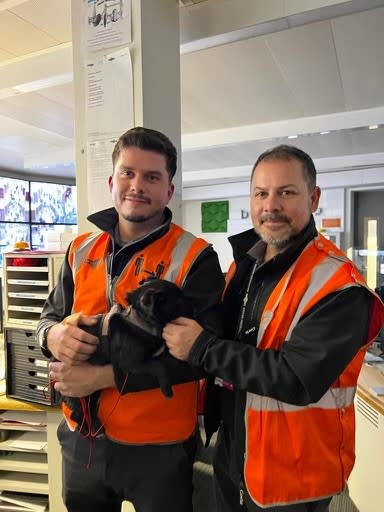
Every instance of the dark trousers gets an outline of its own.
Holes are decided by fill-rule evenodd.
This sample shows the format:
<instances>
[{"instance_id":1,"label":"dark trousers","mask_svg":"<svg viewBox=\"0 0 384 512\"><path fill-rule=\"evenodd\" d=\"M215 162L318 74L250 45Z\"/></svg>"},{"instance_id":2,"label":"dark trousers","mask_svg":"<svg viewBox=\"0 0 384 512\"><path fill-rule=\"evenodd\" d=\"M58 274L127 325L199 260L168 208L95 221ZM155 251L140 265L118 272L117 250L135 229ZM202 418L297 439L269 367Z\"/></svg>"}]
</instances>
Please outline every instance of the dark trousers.
<instances>
[{"instance_id":1,"label":"dark trousers","mask_svg":"<svg viewBox=\"0 0 384 512\"><path fill-rule=\"evenodd\" d=\"M121 503L125 500L133 502L136 512L192 512L192 468L194 453L194 439L182 443L166 445L151 445L133 446L114 443L104 437L91 440L82 436L77 432L71 432L63 420L58 429L58 438L62 449L63 471L63 500L69 512L121 512Z\"/></svg>"},{"instance_id":2,"label":"dark trousers","mask_svg":"<svg viewBox=\"0 0 384 512\"><path fill-rule=\"evenodd\" d=\"M283 506L277 506L265 508L258 507L251 499L246 490L242 488L241 477L240 473L235 463L236 459L233 450L233 445L221 426L219 432L213 461L217 512L329 512L329 504L332 498L298 504ZM240 504L240 488L242 491L242 504Z\"/></svg>"}]
</instances>

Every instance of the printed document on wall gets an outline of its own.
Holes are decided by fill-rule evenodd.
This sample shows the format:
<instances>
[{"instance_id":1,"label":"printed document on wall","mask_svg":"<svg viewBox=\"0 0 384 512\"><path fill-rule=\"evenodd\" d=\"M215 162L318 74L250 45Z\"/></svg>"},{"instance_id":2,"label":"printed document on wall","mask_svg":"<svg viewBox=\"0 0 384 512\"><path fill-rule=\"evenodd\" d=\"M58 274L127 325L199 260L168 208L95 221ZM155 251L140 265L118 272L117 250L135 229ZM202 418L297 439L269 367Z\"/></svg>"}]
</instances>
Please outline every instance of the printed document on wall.
<instances>
[{"instance_id":1,"label":"printed document on wall","mask_svg":"<svg viewBox=\"0 0 384 512\"><path fill-rule=\"evenodd\" d=\"M87 125L88 139L94 135L117 133L122 133L134 125L133 83L132 66L130 52L127 47L118 51L106 54L95 59L87 61Z\"/></svg>"},{"instance_id":2,"label":"printed document on wall","mask_svg":"<svg viewBox=\"0 0 384 512\"><path fill-rule=\"evenodd\" d=\"M87 152L88 150L88 196L89 214L101 210L112 207L112 203L108 185L108 179L112 172L112 153L117 140L121 133L115 135L117 136L95 138L88 142Z\"/></svg>"},{"instance_id":3,"label":"printed document on wall","mask_svg":"<svg viewBox=\"0 0 384 512\"><path fill-rule=\"evenodd\" d=\"M84 13L83 18L86 25L86 43L88 51L93 51L126 45L132 43L131 16L131 0L83 0Z\"/></svg>"},{"instance_id":4,"label":"printed document on wall","mask_svg":"<svg viewBox=\"0 0 384 512\"><path fill-rule=\"evenodd\" d=\"M125 48L115 52L107 54L87 62L87 161L89 214L111 206L110 194L108 188L108 178L112 173L112 162L111 157L114 146L119 136L134 125L133 84L131 59L129 49Z\"/></svg>"}]
</instances>

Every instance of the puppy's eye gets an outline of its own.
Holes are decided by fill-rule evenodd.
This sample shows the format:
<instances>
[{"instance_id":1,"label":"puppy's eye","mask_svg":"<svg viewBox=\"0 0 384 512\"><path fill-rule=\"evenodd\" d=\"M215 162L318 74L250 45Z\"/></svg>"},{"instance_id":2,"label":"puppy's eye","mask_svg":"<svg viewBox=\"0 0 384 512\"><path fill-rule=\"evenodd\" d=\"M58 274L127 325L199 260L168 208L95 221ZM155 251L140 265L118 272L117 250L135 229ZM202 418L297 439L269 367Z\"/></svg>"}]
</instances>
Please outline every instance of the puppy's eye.
<instances>
[{"instance_id":1,"label":"puppy's eye","mask_svg":"<svg viewBox=\"0 0 384 512\"><path fill-rule=\"evenodd\" d=\"M151 301L151 296L149 294L145 294L142 298L143 304L147 306L151 304L152 300Z\"/></svg>"}]
</instances>

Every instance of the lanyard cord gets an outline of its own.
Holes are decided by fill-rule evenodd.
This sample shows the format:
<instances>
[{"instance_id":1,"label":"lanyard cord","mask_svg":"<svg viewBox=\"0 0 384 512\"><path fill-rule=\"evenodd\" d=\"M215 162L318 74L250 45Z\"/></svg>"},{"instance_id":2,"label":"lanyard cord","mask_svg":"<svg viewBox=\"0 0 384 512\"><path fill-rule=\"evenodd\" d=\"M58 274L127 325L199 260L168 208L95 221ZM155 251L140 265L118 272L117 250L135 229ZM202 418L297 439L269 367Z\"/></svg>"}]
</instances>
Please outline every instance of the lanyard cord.
<instances>
[{"instance_id":1,"label":"lanyard cord","mask_svg":"<svg viewBox=\"0 0 384 512\"><path fill-rule=\"evenodd\" d=\"M253 281L254 275L258 267L258 263L256 261L253 266L251 274L249 278L245 294L244 295L241 308L239 321L237 327L235 336L236 340L238 338L243 327L244 320L245 316L245 313L248 301L249 293L251 285Z\"/></svg>"}]
</instances>

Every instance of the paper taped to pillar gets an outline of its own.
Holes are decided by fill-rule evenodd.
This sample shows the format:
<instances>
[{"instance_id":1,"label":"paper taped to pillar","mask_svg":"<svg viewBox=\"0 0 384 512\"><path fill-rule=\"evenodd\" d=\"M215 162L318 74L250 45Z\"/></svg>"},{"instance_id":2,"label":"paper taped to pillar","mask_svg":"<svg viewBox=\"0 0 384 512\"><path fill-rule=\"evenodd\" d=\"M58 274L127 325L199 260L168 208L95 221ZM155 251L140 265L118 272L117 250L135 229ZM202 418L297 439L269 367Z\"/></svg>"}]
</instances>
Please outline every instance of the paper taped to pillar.
<instances>
[{"instance_id":1,"label":"paper taped to pillar","mask_svg":"<svg viewBox=\"0 0 384 512\"><path fill-rule=\"evenodd\" d=\"M86 118L88 139L94 135L122 133L134 125L133 78L131 56L128 47L114 52L110 52L94 59L89 59L86 63L87 89L87 101Z\"/></svg>"},{"instance_id":2,"label":"paper taped to pillar","mask_svg":"<svg viewBox=\"0 0 384 512\"><path fill-rule=\"evenodd\" d=\"M87 134L88 214L112 206L108 185L108 178L112 173L112 161L111 157L114 146L119 136L134 125L133 79L131 58L129 48L124 48L87 61L86 65L87 71L87 101L86 118Z\"/></svg>"},{"instance_id":3,"label":"paper taped to pillar","mask_svg":"<svg viewBox=\"0 0 384 512\"><path fill-rule=\"evenodd\" d=\"M108 179L112 172L112 160L111 156L119 135L115 137L94 139L95 140L88 141L87 150L88 182L88 214L104 209L112 207L112 203L108 185Z\"/></svg>"},{"instance_id":4,"label":"paper taped to pillar","mask_svg":"<svg viewBox=\"0 0 384 512\"><path fill-rule=\"evenodd\" d=\"M86 27L86 43L88 51L100 50L130 44L132 41L131 16L131 0L83 0L83 16Z\"/></svg>"},{"instance_id":5,"label":"paper taped to pillar","mask_svg":"<svg viewBox=\"0 0 384 512\"><path fill-rule=\"evenodd\" d=\"M201 203L202 233L216 232L227 232L227 223L229 215L229 201L217 201L213 202L205 202Z\"/></svg>"}]
</instances>

